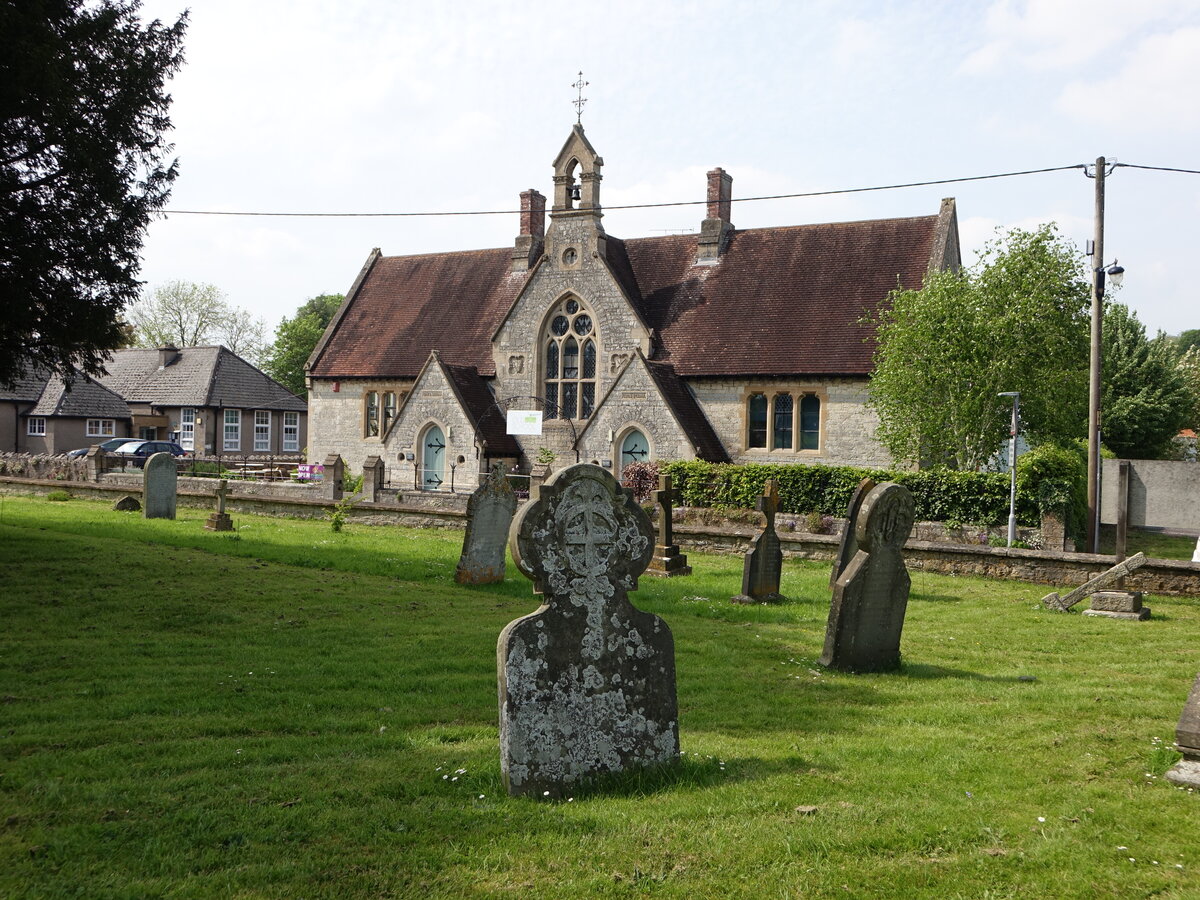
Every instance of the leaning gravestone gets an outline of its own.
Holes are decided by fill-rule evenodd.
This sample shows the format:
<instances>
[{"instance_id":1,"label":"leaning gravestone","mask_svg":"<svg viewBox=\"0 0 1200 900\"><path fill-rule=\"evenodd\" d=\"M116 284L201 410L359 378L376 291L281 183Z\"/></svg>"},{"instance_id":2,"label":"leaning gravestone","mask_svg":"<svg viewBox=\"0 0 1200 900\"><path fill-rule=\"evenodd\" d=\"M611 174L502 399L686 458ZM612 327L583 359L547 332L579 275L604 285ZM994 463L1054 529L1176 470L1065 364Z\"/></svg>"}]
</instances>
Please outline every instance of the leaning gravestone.
<instances>
[{"instance_id":1,"label":"leaning gravestone","mask_svg":"<svg viewBox=\"0 0 1200 900\"><path fill-rule=\"evenodd\" d=\"M1176 743L1184 758L1166 773L1166 778L1176 784L1192 788L1200 788L1200 675L1198 675L1193 685L1176 730Z\"/></svg>"},{"instance_id":2,"label":"leaning gravestone","mask_svg":"<svg viewBox=\"0 0 1200 900\"><path fill-rule=\"evenodd\" d=\"M787 599L780 594L782 552L774 521L779 508L779 500L776 481L772 479L765 483L763 495L758 499L758 509L764 514L766 522L763 532L753 538L750 550L744 554L743 582L741 595L732 598L733 602L746 604L779 602Z\"/></svg>"},{"instance_id":3,"label":"leaning gravestone","mask_svg":"<svg viewBox=\"0 0 1200 900\"><path fill-rule=\"evenodd\" d=\"M226 511L226 506L228 491L228 485L226 479L221 479L214 493L217 501L216 509L209 517L204 526L206 530L225 532L234 530L231 518Z\"/></svg>"},{"instance_id":4,"label":"leaning gravestone","mask_svg":"<svg viewBox=\"0 0 1200 900\"><path fill-rule=\"evenodd\" d=\"M138 499L130 495L125 495L119 499L114 503L112 508L116 511L141 511L142 505Z\"/></svg>"},{"instance_id":5,"label":"leaning gravestone","mask_svg":"<svg viewBox=\"0 0 1200 900\"><path fill-rule=\"evenodd\" d=\"M511 622L500 634L497 651L500 718L501 770L509 795L559 796L582 777L675 760L679 752L673 635L658 616L635 609L627 598L653 553L654 534L648 516L611 474L597 466L582 463L557 471L519 512L510 529L510 548L519 570L533 581L535 592L543 595L543 604L536 612Z\"/></svg>"},{"instance_id":6,"label":"leaning gravestone","mask_svg":"<svg viewBox=\"0 0 1200 900\"><path fill-rule=\"evenodd\" d=\"M177 467L173 455L167 452L159 452L150 456L146 461L143 473L143 518L160 518L175 519L176 511Z\"/></svg>"},{"instance_id":7,"label":"leaning gravestone","mask_svg":"<svg viewBox=\"0 0 1200 900\"><path fill-rule=\"evenodd\" d=\"M853 559L859 549L856 534L858 517L862 503L866 496L875 486L874 479L864 478L852 494L847 511L847 521L840 540L838 554L831 572L830 587L834 587L838 579Z\"/></svg>"},{"instance_id":8,"label":"leaning gravestone","mask_svg":"<svg viewBox=\"0 0 1200 900\"><path fill-rule=\"evenodd\" d=\"M516 497L508 480L505 465L499 464L469 498L467 508L468 521L461 556L455 572L455 582L462 584L484 584L504 581L505 572L505 550L509 530L517 505Z\"/></svg>"},{"instance_id":9,"label":"leaning gravestone","mask_svg":"<svg viewBox=\"0 0 1200 900\"><path fill-rule=\"evenodd\" d=\"M846 671L877 671L895 668L900 663L900 642L911 582L902 557L902 549L916 519L912 495L903 486L888 482L877 485L863 498L855 527L858 551L835 583L822 656L819 661L823 666Z\"/></svg>"}]
</instances>

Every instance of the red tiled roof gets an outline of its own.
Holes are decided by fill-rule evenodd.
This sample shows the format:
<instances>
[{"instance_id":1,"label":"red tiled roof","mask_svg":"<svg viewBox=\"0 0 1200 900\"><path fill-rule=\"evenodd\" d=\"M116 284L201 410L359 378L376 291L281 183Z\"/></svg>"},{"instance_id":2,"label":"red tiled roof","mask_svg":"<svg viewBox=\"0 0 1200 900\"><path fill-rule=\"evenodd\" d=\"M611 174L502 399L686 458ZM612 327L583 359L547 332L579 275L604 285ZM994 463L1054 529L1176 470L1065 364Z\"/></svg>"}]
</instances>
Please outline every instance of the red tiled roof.
<instances>
[{"instance_id":1,"label":"red tiled roof","mask_svg":"<svg viewBox=\"0 0 1200 900\"><path fill-rule=\"evenodd\" d=\"M882 302L898 282L906 288L919 288L934 247L938 216L734 231L718 265L696 266L697 240L695 234L620 241L609 237L609 263L659 341L651 358L671 364L678 376L789 375L866 375L872 370L872 329L858 321ZM489 340L526 282L528 273L510 273L511 249L501 249L377 259L311 370L316 377L415 377L434 348L448 364L474 366L482 376L495 375Z\"/></svg>"},{"instance_id":2,"label":"red tiled roof","mask_svg":"<svg viewBox=\"0 0 1200 900\"><path fill-rule=\"evenodd\" d=\"M510 273L511 248L398 257L381 257L375 262L310 372L319 377L416 377L434 349L446 364L474 366L482 376L495 375L490 343L492 334L525 283L529 273Z\"/></svg>"}]
</instances>

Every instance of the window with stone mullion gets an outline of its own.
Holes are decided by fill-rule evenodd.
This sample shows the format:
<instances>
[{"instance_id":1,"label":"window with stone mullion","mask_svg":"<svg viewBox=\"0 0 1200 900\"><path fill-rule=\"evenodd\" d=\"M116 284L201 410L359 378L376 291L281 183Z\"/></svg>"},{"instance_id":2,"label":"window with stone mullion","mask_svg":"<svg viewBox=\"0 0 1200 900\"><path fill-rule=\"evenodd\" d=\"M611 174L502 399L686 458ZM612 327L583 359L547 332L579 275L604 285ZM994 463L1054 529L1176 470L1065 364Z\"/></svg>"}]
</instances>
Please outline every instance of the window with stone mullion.
<instances>
[{"instance_id":1,"label":"window with stone mullion","mask_svg":"<svg viewBox=\"0 0 1200 900\"><path fill-rule=\"evenodd\" d=\"M595 404L597 361L596 325L591 315L578 299L572 297L565 300L556 307L547 324L543 342L545 356L543 393L546 401L545 418L589 418L593 412Z\"/></svg>"}]
</instances>

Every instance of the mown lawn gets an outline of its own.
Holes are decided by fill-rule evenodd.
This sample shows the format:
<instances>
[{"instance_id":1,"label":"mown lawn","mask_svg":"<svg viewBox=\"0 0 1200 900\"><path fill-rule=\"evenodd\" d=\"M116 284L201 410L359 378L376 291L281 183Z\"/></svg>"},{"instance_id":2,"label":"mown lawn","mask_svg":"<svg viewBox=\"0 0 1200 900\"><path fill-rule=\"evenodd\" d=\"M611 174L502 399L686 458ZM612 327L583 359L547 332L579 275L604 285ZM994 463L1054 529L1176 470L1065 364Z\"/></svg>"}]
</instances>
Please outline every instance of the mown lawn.
<instances>
[{"instance_id":1,"label":"mown lawn","mask_svg":"<svg viewBox=\"0 0 1200 900\"><path fill-rule=\"evenodd\" d=\"M11 897L809 897L987 898L1200 896L1200 799L1159 777L1174 762L1173 730L1200 662L1200 603L1152 596L1153 619L1139 624L1040 610L1046 586L915 574L903 643L905 666L897 673L856 677L817 668L829 598L827 566L787 562L783 587L791 601L778 607L740 607L727 601L741 587L738 558L692 555L695 577L642 583L634 602L663 616L675 633L683 762L672 771L578 790L570 803L511 800L501 790L497 749L495 642L502 625L537 606L528 582L511 568L505 584L466 589L451 582L462 534L355 525L336 535L327 523L235 516L236 535L203 532L204 510L181 510L178 521L148 521L91 502L5 497L0 512L0 896Z\"/></svg>"}]
</instances>

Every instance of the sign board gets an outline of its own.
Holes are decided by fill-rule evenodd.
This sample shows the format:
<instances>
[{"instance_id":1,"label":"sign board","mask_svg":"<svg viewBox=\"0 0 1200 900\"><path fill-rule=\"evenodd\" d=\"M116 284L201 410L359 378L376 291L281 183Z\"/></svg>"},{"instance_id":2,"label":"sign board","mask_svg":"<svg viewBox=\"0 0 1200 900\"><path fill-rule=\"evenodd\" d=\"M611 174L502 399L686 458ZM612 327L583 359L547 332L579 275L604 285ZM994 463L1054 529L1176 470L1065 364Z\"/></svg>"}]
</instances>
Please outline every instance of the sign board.
<instances>
[{"instance_id":1,"label":"sign board","mask_svg":"<svg viewBox=\"0 0 1200 900\"><path fill-rule=\"evenodd\" d=\"M297 480L304 481L318 481L323 480L324 466L320 464L299 464L297 472Z\"/></svg>"},{"instance_id":2,"label":"sign board","mask_svg":"<svg viewBox=\"0 0 1200 900\"><path fill-rule=\"evenodd\" d=\"M542 435L542 411L510 410L507 413L507 434L512 435Z\"/></svg>"}]
</instances>

